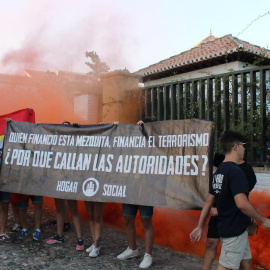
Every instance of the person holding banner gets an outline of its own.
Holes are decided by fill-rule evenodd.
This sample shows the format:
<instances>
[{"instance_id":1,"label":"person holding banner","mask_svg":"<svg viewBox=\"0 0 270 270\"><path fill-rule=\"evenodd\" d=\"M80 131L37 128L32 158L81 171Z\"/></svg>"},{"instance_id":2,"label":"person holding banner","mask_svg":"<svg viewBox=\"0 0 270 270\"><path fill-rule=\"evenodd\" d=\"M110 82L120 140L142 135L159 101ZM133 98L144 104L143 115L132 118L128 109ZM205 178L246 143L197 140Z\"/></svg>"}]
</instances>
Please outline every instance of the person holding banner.
<instances>
[{"instance_id":1,"label":"person holding banner","mask_svg":"<svg viewBox=\"0 0 270 270\"><path fill-rule=\"evenodd\" d=\"M48 244L64 243L64 235L65 223L67 214L67 210L66 205L67 204L71 214L76 232L77 234L77 241L76 250L80 251L85 249L84 248L84 242L82 236L82 232L81 219L80 214L78 208L77 200L68 200L55 198L55 203L57 216L56 217L57 228L57 232L52 238L47 241L47 245ZM66 121L61 124L65 125L70 125L70 122ZM75 127L79 127L79 123L73 123L74 128Z\"/></svg>"},{"instance_id":2,"label":"person holding banner","mask_svg":"<svg viewBox=\"0 0 270 270\"><path fill-rule=\"evenodd\" d=\"M140 211L140 215L141 219L145 232L145 244L146 250L142 261L139 266L140 268L145 269L149 268L152 264L152 251L154 239L154 229L152 223L153 210L153 206L134 205L128 204L122 204L122 215L124 216L125 220L127 238L128 242L128 246L126 250L117 256L117 259L122 260L133 258L138 256L139 254L136 242L136 235L135 220L138 210ZM149 118L140 121L137 124L143 127L143 124L149 122L153 122L153 120Z\"/></svg>"},{"instance_id":3,"label":"person holding banner","mask_svg":"<svg viewBox=\"0 0 270 270\"><path fill-rule=\"evenodd\" d=\"M1 116L0 117L0 149L0 165L1 165L2 153L3 144L4 140L4 131L6 126L6 122L8 121L12 121L11 116L12 115L15 119L15 120L19 121L25 120L34 121L35 118L34 113L32 109L26 109L9 114ZM6 192L0 191L0 216L1 220L0 231L0 241L7 242L13 242L12 238L7 234L5 233L8 216L9 204L11 201L11 194L10 192ZM15 223L19 220L17 215L16 217L17 210L14 205L14 209ZM20 229L20 226L16 228ZM19 118L22 117L22 119ZM26 119L23 118L25 117ZM1 170L1 166L0 167Z\"/></svg>"},{"instance_id":4,"label":"person holding banner","mask_svg":"<svg viewBox=\"0 0 270 270\"><path fill-rule=\"evenodd\" d=\"M218 232L222 242L222 247L219 262L218 270L233 269L242 269L246 270L251 269L252 262L247 230L248 227L251 223L251 218L259 221L264 228L270 228L270 219L266 218L256 211L249 201L248 198L249 191L248 186L248 182L244 173L237 165L244 155L245 151L245 146L244 137L239 133L232 131L225 131L220 138L222 148L225 154L225 158L216 171L213 176L208 196L201 213L200 224L204 224L207 216L214 202L216 203L218 214L218 223L217 221ZM200 240L202 233L202 226L199 226L199 229L193 231L190 235L191 240L193 243Z\"/></svg>"},{"instance_id":5,"label":"person holding banner","mask_svg":"<svg viewBox=\"0 0 270 270\"><path fill-rule=\"evenodd\" d=\"M89 225L92 238L92 245L87 248L85 252L89 253L89 257L94 258L98 256L100 251L100 246L101 238L103 230L103 216L105 204L104 202L99 202L85 201L85 204L86 208L89 218ZM115 121L111 124L118 126L119 122ZM103 123L99 123L99 125L101 124L105 124Z\"/></svg>"},{"instance_id":6,"label":"person holding banner","mask_svg":"<svg viewBox=\"0 0 270 270\"><path fill-rule=\"evenodd\" d=\"M100 251L100 246L101 238L103 230L103 215L105 204L104 202L97 202L85 201L85 204L86 208L89 218L89 222L90 230L93 242L91 246L86 249L86 252L89 253L89 257L93 258L98 256Z\"/></svg>"}]
</instances>

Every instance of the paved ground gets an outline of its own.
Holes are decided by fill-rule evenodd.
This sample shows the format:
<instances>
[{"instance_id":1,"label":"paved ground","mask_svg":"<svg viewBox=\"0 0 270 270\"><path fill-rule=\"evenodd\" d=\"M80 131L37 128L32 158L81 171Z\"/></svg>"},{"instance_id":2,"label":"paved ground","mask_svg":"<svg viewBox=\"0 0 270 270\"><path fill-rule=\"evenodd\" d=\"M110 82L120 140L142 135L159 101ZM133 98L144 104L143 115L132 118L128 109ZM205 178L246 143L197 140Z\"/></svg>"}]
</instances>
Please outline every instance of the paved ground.
<instances>
[{"instance_id":1,"label":"paved ground","mask_svg":"<svg viewBox=\"0 0 270 270\"><path fill-rule=\"evenodd\" d=\"M144 254L144 246L142 241L138 239L138 246L140 253L140 257L125 261L120 261L115 258L121 251L125 250L127 244L125 234L107 227L104 228L103 238L100 255L96 258L90 258L85 251L75 251L76 241L76 236L73 224L70 231L65 234L65 244L51 245L46 244L46 240L53 236L56 230L56 225L51 221L55 219L54 214L45 206L42 224L42 237L39 242L32 240L32 233L24 240L18 239L16 234L11 237L15 238L13 243L0 243L0 270L39 270L43 269L56 270L72 270L109 269L114 270L126 269L130 270L138 268ZM152 267L149 269L160 269L164 270L168 269L179 270L197 270L202 269L202 259L194 257L184 253L176 252L164 247L155 245L153 250L154 260ZM90 243L90 234L87 224L83 225L84 238L87 248ZM33 228L33 210L30 206L29 213L29 223ZM12 226L12 214L10 214L8 228ZM217 263L212 269L216 269Z\"/></svg>"}]
</instances>

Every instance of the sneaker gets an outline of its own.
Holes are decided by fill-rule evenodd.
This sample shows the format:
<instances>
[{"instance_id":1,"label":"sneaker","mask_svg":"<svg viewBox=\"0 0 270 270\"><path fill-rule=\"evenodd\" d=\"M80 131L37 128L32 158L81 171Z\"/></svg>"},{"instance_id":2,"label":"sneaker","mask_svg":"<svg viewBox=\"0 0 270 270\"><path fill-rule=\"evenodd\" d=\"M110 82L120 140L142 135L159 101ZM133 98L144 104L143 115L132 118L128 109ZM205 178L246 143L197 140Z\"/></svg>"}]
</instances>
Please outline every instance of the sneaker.
<instances>
[{"instance_id":1,"label":"sneaker","mask_svg":"<svg viewBox=\"0 0 270 270\"><path fill-rule=\"evenodd\" d=\"M122 260L124 260L136 257L138 256L138 250L139 249L133 250L128 247L126 250L117 256L117 259Z\"/></svg>"},{"instance_id":2,"label":"sneaker","mask_svg":"<svg viewBox=\"0 0 270 270\"><path fill-rule=\"evenodd\" d=\"M41 232L40 229L36 229L33 234L33 239L39 241L40 239Z\"/></svg>"},{"instance_id":3,"label":"sneaker","mask_svg":"<svg viewBox=\"0 0 270 270\"><path fill-rule=\"evenodd\" d=\"M9 234L8 236L5 232L5 234L0 234L0 241L6 242L10 242L8 243L13 242L13 240L10 236L9 238Z\"/></svg>"},{"instance_id":4,"label":"sneaker","mask_svg":"<svg viewBox=\"0 0 270 270\"><path fill-rule=\"evenodd\" d=\"M76 250L80 250L78 251L84 250L84 243L82 238L78 238L77 241Z\"/></svg>"},{"instance_id":5,"label":"sneaker","mask_svg":"<svg viewBox=\"0 0 270 270\"><path fill-rule=\"evenodd\" d=\"M19 224L15 224L10 230L9 233L17 233L21 231L22 229L22 228Z\"/></svg>"},{"instance_id":6,"label":"sneaker","mask_svg":"<svg viewBox=\"0 0 270 270\"><path fill-rule=\"evenodd\" d=\"M90 253L89 252L89 256L93 258L98 256L99 255L100 247L97 247L94 245Z\"/></svg>"},{"instance_id":7,"label":"sneaker","mask_svg":"<svg viewBox=\"0 0 270 270\"><path fill-rule=\"evenodd\" d=\"M22 229L19 234L19 239L25 239L28 235L29 234L27 229Z\"/></svg>"},{"instance_id":8,"label":"sneaker","mask_svg":"<svg viewBox=\"0 0 270 270\"><path fill-rule=\"evenodd\" d=\"M57 233L56 235L47 241L47 244L64 243L64 237L60 237Z\"/></svg>"},{"instance_id":9,"label":"sneaker","mask_svg":"<svg viewBox=\"0 0 270 270\"><path fill-rule=\"evenodd\" d=\"M94 244L93 244L85 250L87 251L85 252L90 253L91 252L94 246Z\"/></svg>"},{"instance_id":10,"label":"sneaker","mask_svg":"<svg viewBox=\"0 0 270 270\"><path fill-rule=\"evenodd\" d=\"M68 232L70 230L70 226L71 227L69 222L65 222L67 223L64 223L63 230L63 232Z\"/></svg>"},{"instance_id":11,"label":"sneaker","mask_svg":"<svg viewBox=\"0 0 270 270\"><path fill-rule=\"evenodd\" d=\"M144 257L141 263L140 262L139 268L144 269L145 269L149 268L152 264L152 256L150 254L146 253L145 253Z\"/></svg>"}]
</instances>

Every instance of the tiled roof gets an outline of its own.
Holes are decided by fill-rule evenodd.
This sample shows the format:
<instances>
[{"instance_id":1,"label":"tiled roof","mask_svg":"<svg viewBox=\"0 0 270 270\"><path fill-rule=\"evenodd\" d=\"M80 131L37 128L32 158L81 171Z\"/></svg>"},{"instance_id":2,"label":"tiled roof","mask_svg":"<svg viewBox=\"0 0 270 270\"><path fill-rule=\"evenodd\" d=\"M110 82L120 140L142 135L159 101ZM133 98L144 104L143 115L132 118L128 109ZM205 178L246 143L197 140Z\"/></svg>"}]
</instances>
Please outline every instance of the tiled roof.
<instances>
[{"instance_id":1,"label":"tiled roof","mask_svg":"<svg viewBox=\"0 0 270 270\"><path fill-rule=\"evenodd\" d=\"M264 55L265 58L270 59L270 51L260 47L239 39L231 35L227 35L220 38L212 38L211 34L210 36L205 39L203 43L198 43L199 45L177 55L164 60L136 72L134 73L144 76L149 76L167 71L172 70L191 65L196 64L202 63L206 61L213 60L222 56L234 54L240 52L245 52L252 55L256 56Z\"/></svg>"}]
</instances>

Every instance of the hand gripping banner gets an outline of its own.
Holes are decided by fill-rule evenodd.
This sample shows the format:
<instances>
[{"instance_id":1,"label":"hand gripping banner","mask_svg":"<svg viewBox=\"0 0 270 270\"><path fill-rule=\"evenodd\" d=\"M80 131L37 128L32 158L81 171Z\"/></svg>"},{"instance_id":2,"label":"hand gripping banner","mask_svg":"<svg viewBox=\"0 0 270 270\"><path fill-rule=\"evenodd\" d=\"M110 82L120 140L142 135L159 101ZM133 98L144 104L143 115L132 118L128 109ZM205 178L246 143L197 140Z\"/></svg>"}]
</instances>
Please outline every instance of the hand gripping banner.
<instances>
[{"instance_id":1,"label":"hand gripping banner","mask_svg":"<svg viewBox=\"0 0 270 270\"><path fill-rule=\"evenodd\" d=\"M113 202L166 207L178 209L200 209L204 204L209 188L213 155L212 149L213 133L213 123L205 120L190 119L192 120L173 120L158 122L146 123L142 126L134 124L121 124L117 126L112 124L88 125L77 127L54 124L36 124L24 122L8 122L5 137L0 184L0 190L19 193L88 201Z\"/></svg>"}]
</instances>

